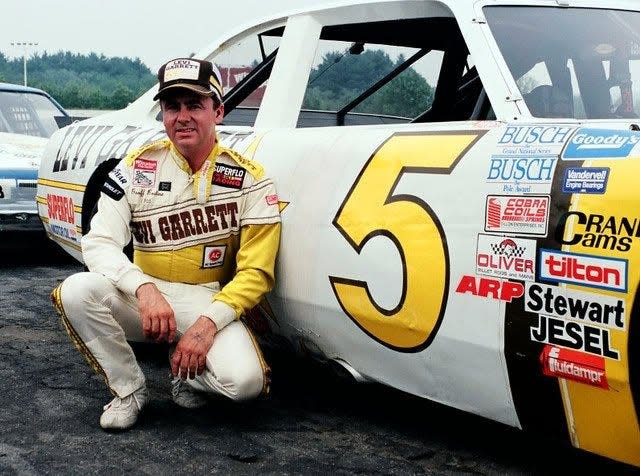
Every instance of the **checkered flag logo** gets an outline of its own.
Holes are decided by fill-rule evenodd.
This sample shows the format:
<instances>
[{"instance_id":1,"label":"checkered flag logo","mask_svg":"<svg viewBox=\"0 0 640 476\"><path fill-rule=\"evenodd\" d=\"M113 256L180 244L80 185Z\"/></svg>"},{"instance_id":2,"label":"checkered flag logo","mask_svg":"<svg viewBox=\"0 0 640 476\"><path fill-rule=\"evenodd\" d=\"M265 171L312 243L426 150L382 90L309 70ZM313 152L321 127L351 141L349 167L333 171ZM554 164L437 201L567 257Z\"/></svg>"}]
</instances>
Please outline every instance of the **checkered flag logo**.
<instances>
[{"instance_id":1,"label":"checkered flag logo","mask_svg":"<svg viewBox=\"0 0 640 476\"><path fill-rule=\"evenodd\" d=\"M499 243L500 244L495 243L491 244L491 248L494 254L499 255L503 255L507 257L521 257L524 253L527 248L519 246L511 239L506 239Z\"/></svg>"}]
</instances>

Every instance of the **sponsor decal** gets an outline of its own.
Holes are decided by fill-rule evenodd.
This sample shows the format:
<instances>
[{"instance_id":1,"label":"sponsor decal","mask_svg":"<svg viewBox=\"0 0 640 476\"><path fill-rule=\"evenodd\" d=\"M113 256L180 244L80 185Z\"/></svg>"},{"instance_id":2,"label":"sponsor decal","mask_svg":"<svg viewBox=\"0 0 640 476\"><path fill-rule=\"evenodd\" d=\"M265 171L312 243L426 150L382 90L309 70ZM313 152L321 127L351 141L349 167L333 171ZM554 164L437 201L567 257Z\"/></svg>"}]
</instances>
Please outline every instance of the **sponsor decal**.
<instances>
[{"instance_id":1,"label":"sponsor decal","mask_svg":"<svg viewBox=\"0 0 640 476\"><path fill-rule=\"evenodd\" d=\"M237 167L223 164L216 164L214 173L212 179L212 184L219 185L226 187L238 189L242 188L243 181L246 173L245 169L241 167Z\"/></svg>"},{"instance_id":2,"label":"sponsor decal","mask_svg":"<svg viewBox=\"0 0 640 476\"><path fill-rule=\"evenodd\" d=\"M476 274L486 275L508 279L535 280L536 241L519 238L510 238L483 234L479 234L478 239L476 257Z\"/></svg>"},{"instance_id":3,"label":"sponsor decal","mask_svg":"<svg viewBox=\"0 0 640 476\"><path fill-rule=\"evenodd\" d=\"M598 325L619 330L624 330L626 323L626 315L625 300L609 296L539 283L526 283L525 310L550 316Z\"/></svg>"},{"instance_id":4,"label":"sponsor decal","mask_svg":"<svg viewBox=\"0 0 640 476\"><path fill-rule=\"evenodd\" d=\"M163 81L166 82L178 79L184 79L197 80L199 75L200 68L200 64L196 61L185 59L177 59L167 64L164 71L164 77Z\"/></svg>"},{"instance_id":5,"label":"sponsor decal","mask_svg":"<svg viewBox=\"0 0 640 476\"><path fill-rule=\"evenodd\" d=\"M135 238L139 243L145 244L176 241L194 236L198 236L223 230L238 228L238 202L226 202L185 210L175 213L160 216L153 220L140 220L134 219L132 223L132 231Z\"/></svg>"},{"instance_id":6,"label":"sponsor decal","mask_svg":"<svg viewBox=\"0 0 640 476\"><path fill-rule=\"evenodd\" d=\"M582 128L577 130L567 143L561 155L562 160L612 159L625 158L629 156L632 150L640 141L640 133L632 131L586 128Z\"/></svg>"},{"instance_id":7,"label":"sponsor decal","mask_svg":"<svg viewBox=\"0 0 640 476\"><path fill-rule=\"evenodd\" d=\"M570 167L566 169L562 184L562 191L566 193L601 194L605 193L610 171L608 167Z\"/></svg>"},{"instance_id":8,"label":"sponsor decal","mask_svg":"<svg viewBox=\"0 0 640 476\"><path fill-rule=\"evenodd\" d=\"M530 145L535 144L560 145L565 142L574 128L567 126L552 126L532 125L530 126L510 126L506 127L502 135L498 141L498 145Z\"/></svg>"},{"instance_id":9,"label":"sponsor decal","mask_svg":"<svg viewBox=\"0 0 640 476\"><path fill-rule=\"evenodd\" d=\"M159 182L158 190L161 191L171 191L171 182L164 181L160 181L162 182Z\"/></svg>"},{"instance_id":10,"label":"sponsor decal","mask_svg":"<svg viewBox=\"0 0 640 476\"><path fill-rule=\"evenodd\" d=\"M108 176L122 188L125 188L129 182L130 178L128 173L126 169L122 169L117 165L109 174Z\"/></svg>"},{"instance_id":11,"label":"sponsor decal","mask_svg":"<svg viewBox=\"0 0 640 476\"><path fill-rule=\"evenodd\" d=\"M47 194L48 219L75 225L75 216L73 200L69 197L51 194Z\"/></svg>"},{"instance_id":12,"label":"sponsor decal","mask_svg":"<svg viewBox=\"0 0 640 476\"><path fill-rule=\"evenodd\" d=\"M226 245L222 245L218 246L205 246L203 254L203 261L202 268L210 268L219 267L223 265L225 255L226 251Z\"/></svg>"},{"instance_id":13,"label":"sponsor decal","mask_svg":"<svg viewBox=\"0 0 640 476\"><path fill-rule=\"evenodd\" d=\"M78 242L77 232L75 227L62 226L54 223L52 224L50 223L49 225L51 233L74 242Z\"/></svg>"},{"instance_id":14,"label":"sponsor decal","mask_svg":"<svg viewBox=\"0 0 640 476\"><path fill-rule=\"evenodd\" d=\"M79 169L87 167L93 168L108 159L121 159L130 151L166 136L164 130L152 129L143 129L132 126L84 125L71 126L66 127L53 164L52 172Z\"/></svg>"},{"instance_id":15,"label":"sponsor decal","mask_svg":"<svg viewBox=\"0 0 640 476\"><path fill-rule=\"evenodd\" d=\"M469 293L473 295L507 302L511 302L515 298L523 296L524 292L524 287L522 283L507 281L496 279L467 275L463 275L457 285L456 292L462 294Z\"/></svg>"},{"instance_id":16,"label":"sponsor decal","mask_svg":"<svg viewBox=\"0 0 640 476\"><path fill-rule=\"evenodd\" d=\"M548 195L529 196L488 195L486 202L485 231L546 236L548 224L549 204L550 200Z\"/></svg>"},{"instance_id":17,"label":"sponsor decal","mask_svg":"<svg viewBox=\"0 0 640 476\"><path fill-rule=\"evenodd\" d=\"M136 186L146 188L151 187L155 184L156 178L157 163L158 162L139 158L134 161L133 172L134 177L132 183Z\"/></svg>"},{"instance_id":18,"label":"sponsor decal","mask_svg":"<svg viewBox=\"0 0 640 476\"><path fill-rule=\"evenodd\" d=\"M123 197L125 193L118 183L114 181L111 177L107 176L107 178L104 183L102 188L102 192L106 195L115 200L118 201Z\"/></svg>"},{"instance_id":19,"label":"sponsor decal","mask_svg":"<svg viewBox=\"0 0 640 476\"><path fill-rule=\"evenodd\" d=\"M265 198L267 204L270 205L277 205L278 203L278 196L275 194L270 194L272 195L267 195Z\"/></svg>"},{"instance_id":20,"label":"sponsor decal","mask_svg":"<svg viewBox=\"0 0 640 476\"><path fill-rule=\"evenodd\" d=\"M591 354L609 358L615 360L619 360L619 352L611 344L611 339L610 330L608 329L573 321L566 320L539 314L537 326L530 327L530 336L533 341L541 343L556 345L576 350L580 350Z\"/></svg>"},{"instance_id":21,"label":"sponsor decal","mask_svg":"<svg viewBox=\"0 0 640 476\"><path fill-rule=\"evenodd\" d=\"M493 183L502 184L502 191L506 193L519 193L548 192L554 173L557 161L557 157L505 157L493 156L490 160L489 170L486 179L487 183Z\"/></svg>"},{"instance_id":22,"label":"sponsor decal","mask_svg":"<svg viewBox=\"0 0 640 476\"><path fill-rule=\"evenodd\" d=\"M598 387L605 389L609 389L607 378L605 371L605 363L604 358L587 354L573 350L560 348L555 346L546 345L541 353L540 358L544 375L552 377L562 378Z\"/></svg>"},{"instance_id":23,"label":"sponsor decal","mask_svg":"<svg viewBox=\"0 0 640 476\"><path fill-rule=\"evenodd\" d=\"M540 249L538 262L540 280L559 283L568 283L620 292L627 292L628 269L628 260L601 257L597 256L565 252L547 249Z\"/></svg>"},{"instance_id":24,"label":"sponsor decal","mask_svg":"<svg viewBox=\"0 0 640 476\"><path fill-rule=\"evenodd\" d=\"M563 244L573 245L579 243L585 247L619 251L625 252L630 250L634 237L640 237L640 222L638 218L617 217L608 215L592 214L587 214L577 211L569 211L560 216L555 232L555 240Z\"/></svg>"}]
</instances>

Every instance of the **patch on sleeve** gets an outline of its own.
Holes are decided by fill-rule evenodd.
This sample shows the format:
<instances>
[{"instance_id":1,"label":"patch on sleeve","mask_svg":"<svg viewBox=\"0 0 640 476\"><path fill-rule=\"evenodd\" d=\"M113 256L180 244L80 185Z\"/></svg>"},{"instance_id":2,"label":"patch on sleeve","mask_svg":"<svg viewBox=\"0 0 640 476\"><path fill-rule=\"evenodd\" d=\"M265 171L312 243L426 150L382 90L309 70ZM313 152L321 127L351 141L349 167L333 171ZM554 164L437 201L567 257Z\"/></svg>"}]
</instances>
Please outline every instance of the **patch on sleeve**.
<instances>
[{"instance_id":1,"label":"patch on sleeve","mask_svg":"<svg viewBox=\"0 0 640 476\"><path fill-rule=\"evenodd\" d=\"M267 204L270 205L274 205L278 204L278 198L277 194L270 194L272 195L267 195L265 198Z\"/></svg>"},{"instance_id":2,"label":"patch on sleeve","mask_svg":"<svg viewBox=\"0 0 640 476\"><path fill-rule=\"evenodd\" d=\"M120 164L116 166L108 175L113 181L119 184L121 188L125 189L130 181L130 177L129 173L126 168L121 168Z\"/></svg>"},{"instance_id":3,"label":"patch on sleeve","mask_svg":"<svg viewBox=\"0 0 640 476\"><path fill-rule=\"evenodd\" d=\"M220 245L218 246L206 246L204 247L202 268L210 268L219 267L223 265L226 251L226 245Z\"/></svg>"},{"instance_id":4,"label":"patch on sleeve","mask_svg":"<svg viewBox=\"0 0 640 476\"><path fill-rule=\"evenodd\" d=\"M232 166L224 164L216 164L214 173L212 177L212 184L241 190L243 183L246 172L244 168Z\"/></svg>"},{"instance_id":5,"label":"patch on sleeve","mask_svg":"<svg viewBox=\"0 0 640 476\"><path fill-rule=\"evenodd\" d=\"M117 182L111 177L110 173L102 187L102 192L114 200L119 201L123 197L125 193L123 189L118 182Z\"/></svg>"}]
</instances>

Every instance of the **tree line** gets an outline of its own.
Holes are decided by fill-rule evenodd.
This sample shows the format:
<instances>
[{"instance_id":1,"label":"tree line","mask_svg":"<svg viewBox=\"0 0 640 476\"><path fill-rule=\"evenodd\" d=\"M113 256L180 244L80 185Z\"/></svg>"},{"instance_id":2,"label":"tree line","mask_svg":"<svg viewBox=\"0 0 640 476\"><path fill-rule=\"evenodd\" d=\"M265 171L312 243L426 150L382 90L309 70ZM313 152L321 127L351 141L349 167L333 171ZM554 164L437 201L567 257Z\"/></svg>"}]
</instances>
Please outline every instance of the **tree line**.
<instances>
[{"instance_id":1,"label":"tree line","mask_svg":"<svg viewBox=\"0 0 640 476\"><path fill-rule=\"evenodd\" d=\"M46 91L58 101L63 107L71 109L121 109L147 91L157 81L154 73L137 58L107 57L102 54L91 53L87 55L63 51L53 54L45 53L35 54L28 58L27 67L28 85ZM10 59L0 51L0 82L23 84L23 57Z\"/></svg>"}]
</instances>

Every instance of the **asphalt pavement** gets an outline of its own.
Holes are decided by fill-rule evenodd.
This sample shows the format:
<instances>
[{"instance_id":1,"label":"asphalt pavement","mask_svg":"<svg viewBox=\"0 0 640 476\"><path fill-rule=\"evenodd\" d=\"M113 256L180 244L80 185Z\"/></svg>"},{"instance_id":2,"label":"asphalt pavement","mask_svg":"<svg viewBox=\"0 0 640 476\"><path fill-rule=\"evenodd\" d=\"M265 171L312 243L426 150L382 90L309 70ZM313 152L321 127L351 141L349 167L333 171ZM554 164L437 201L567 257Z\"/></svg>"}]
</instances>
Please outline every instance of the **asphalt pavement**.
<instances>
[{"instance_id":1,"label":"asphalt pavement","mask_svg":"<svg viewBox=\"0 0 640 476\"><path fill-rule=\"evenodd\" d=\"M3 405L0 414L0 474L32 475L87 474L294 474L479 474L483 475L580 474L639 474L635 469L575 449L558 442L530 434L375 384L358 385L335 376L326 368L283 351L271 349L266 354L274 372L271 394L252 402L238 404L214 397L202 410L184 410L170 401L166 347L138 345L135 349L148 380L152 400L133 429L123 433L106 433L97 424L103 407L111 398L100 377L95 376L69 341L50 302L49 293L66 276L83 268L46 242L4 239L0 243L3 257L0 272L0 387Z\"/></svg>"}]
</instances>

